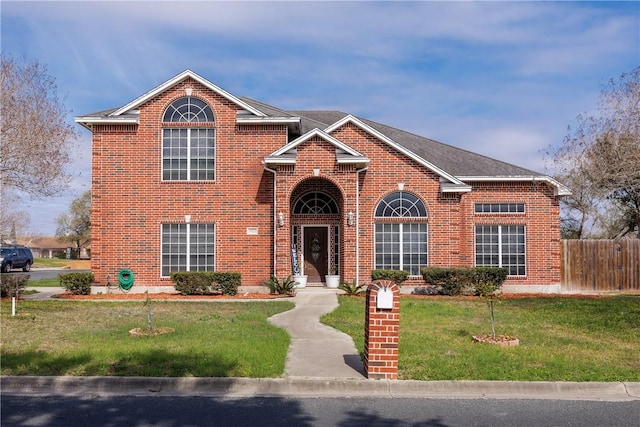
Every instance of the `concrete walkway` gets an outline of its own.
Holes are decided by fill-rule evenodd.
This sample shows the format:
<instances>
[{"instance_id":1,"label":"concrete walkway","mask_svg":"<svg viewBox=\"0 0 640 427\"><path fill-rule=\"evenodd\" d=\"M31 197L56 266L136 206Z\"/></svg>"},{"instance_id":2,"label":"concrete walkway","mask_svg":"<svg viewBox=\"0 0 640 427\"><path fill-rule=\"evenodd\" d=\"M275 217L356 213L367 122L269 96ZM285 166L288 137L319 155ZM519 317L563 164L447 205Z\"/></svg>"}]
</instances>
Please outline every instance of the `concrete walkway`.
<instances>
[{"instance_id":1,"label":"concrete walkway","mask_svg":"<svg viewBox=\"0 0 640 427\"><path fill-rule=\"evenodd\" d=\"M293 301L296 305L295 309L272 316L269 320L272 324L284 328L291 336L292 341L288 354L285 367L285 375L290 378L308 378L361 379L365 378L364 367L354 343L350 336L320 323L319 319L323 314L331 312L338 306L337 290L309 287L298 290L297 294Z\"/></svg>"}]
</instances>

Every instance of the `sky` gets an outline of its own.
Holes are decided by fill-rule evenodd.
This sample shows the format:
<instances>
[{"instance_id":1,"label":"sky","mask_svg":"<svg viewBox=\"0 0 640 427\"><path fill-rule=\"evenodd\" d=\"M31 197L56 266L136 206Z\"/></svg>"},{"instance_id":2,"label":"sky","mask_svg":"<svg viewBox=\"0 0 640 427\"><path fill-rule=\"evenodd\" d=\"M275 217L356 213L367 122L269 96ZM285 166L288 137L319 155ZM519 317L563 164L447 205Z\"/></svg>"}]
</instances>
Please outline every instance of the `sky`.
<instances>
[{"instance_id":1,"label":"sky","mask_svg":"<svg viewBox=\"0 0 640 427\"><path fill-rule=\"evenodd\" d=\"M579 113L595 114L599 94L604 83L640 65L640 2L484 2L407 2L211 1L78 1L40 2L3 0L0 4L2 53L45 63L69 112L67 119L124 105L188 68L236 96L247 96L286 110L339 110L540 172L546 172L544 151L561 143ZM55 218L68 210L71 201L91 187L91 133L77 125L80 135L69 171L74 178L64 195L43 200L22 200L31 220L29 234L55 235Z\"/></svg>"}]
</instances>

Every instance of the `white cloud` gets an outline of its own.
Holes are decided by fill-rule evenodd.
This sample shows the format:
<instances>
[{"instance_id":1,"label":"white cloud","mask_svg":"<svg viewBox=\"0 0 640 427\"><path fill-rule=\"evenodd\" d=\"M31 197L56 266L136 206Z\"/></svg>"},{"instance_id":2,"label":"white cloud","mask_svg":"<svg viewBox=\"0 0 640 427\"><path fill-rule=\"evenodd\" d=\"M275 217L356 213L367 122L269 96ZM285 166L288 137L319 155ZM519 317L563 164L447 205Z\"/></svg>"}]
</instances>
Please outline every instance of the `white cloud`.
<instances>
[{"instance_id":1,"label":"white cloud","mask_svg":"<svg viewBox=\"0 0 640 427\"><path fill-rule=\"evenodd\" d=\"M249 96L284 108L342 110L536 170L541 170L540 150L563 140L567 124L580 112L592 108L600 88L598 84L638 65L640 12L632 3L549 2L176 2L2 2L2 52L27 54L47 64L75 116L122 105L189 67L237 96ZM90 184L89 144L85 141L74 169L78 174L66 198L36 207L48 215L32 214L32 222L45 230L52 230L45 217L56 217Z\"/></svg>"}]
</instances>

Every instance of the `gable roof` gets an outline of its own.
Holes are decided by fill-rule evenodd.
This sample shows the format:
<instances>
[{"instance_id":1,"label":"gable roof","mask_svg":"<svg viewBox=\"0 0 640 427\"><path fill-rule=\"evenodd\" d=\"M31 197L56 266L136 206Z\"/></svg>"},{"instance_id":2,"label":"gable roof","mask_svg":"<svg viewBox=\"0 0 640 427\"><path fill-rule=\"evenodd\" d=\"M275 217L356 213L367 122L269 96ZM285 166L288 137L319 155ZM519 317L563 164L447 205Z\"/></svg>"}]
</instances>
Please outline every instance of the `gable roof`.
<instances>
[{"instance_id":1,"label":"gable roof","mask_svg":"<svg viewBox=\"0 0 640 427\"><path fill-rule=\"evenodd\" d=\"M139 106L186 79L190 78L254 115L258 117L267 117L267 115L228 92L212 83L191 70L186 70L121 107L81 116L75 118L76 122L90 129L92 125L97 123L106 124L138 123L138 112L136 111Z\"/></svg>"},{"instance_id":2,"label":"gable roof","mask_svg":"<svg viewBox=\"0 0 640 427\"><path fill-rule=\"evenodd\" d=\"M247 97L236 97L190 70L186 70L121 107L77 117L75 121L89 129L95 124L137 124L139 117L138 110L139 106L187 78L191 78L240 107L235 121L240 124L281 123L287 125L293 139L280 149L265 158L266 162L291 161L295 162L295 146L314 136L319 136L334 145L342 161L349 163L368 164L368 159L329 135L332 131L349 122L354 124L435 173L441 177L443 191L470 191L469 182L488 181L542 181L552 186L557 196L572 194L569 189L551 177L511 164L427 138L383 124L338 111L287 111Z\"/></svg>"},{"instance_id":3,"label":"gable roof","mask_svg":"<svg viewBox=\"0 0 640 427\"><path fill-rule=\"evenodd\" d=\"M325 131L315 128L267 156L264 160L264 165L295 164L297 155L297 147L301 144L315 137L318 137L330 143L335 147L336 158L337 164L353 164L359 167L363 167L369 164L370 159L345 144L334 138Z\"/></svg>"}]
</instances>

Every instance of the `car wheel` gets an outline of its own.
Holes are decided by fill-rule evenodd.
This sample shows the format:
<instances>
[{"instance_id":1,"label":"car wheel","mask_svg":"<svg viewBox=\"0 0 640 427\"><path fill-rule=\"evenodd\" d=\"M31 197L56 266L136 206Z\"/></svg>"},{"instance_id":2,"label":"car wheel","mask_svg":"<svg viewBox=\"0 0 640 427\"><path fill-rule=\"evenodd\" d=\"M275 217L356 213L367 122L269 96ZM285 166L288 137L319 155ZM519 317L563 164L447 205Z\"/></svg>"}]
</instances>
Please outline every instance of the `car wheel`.
<instances>
[{"instance_id":1,"label":"car wheel","mask_svg":"<svg viewBox=\"0 0 640 427\"><path fill-rule=\"evenodd\" d=\"M5 273L9 273L11 269L11 267L9 263L5 264L2 268L2 272Z\"/></svg>"},{"instance_id":2,"label":"car wheel","mask_svg":"<svg viewBox=\"0 0 640 427\"><path fill-rule=\"evenodd\" d=\"M29 272L31 268L31 263L27 262L23 268L23 272Z\"/></svg>"}]
</instances>

